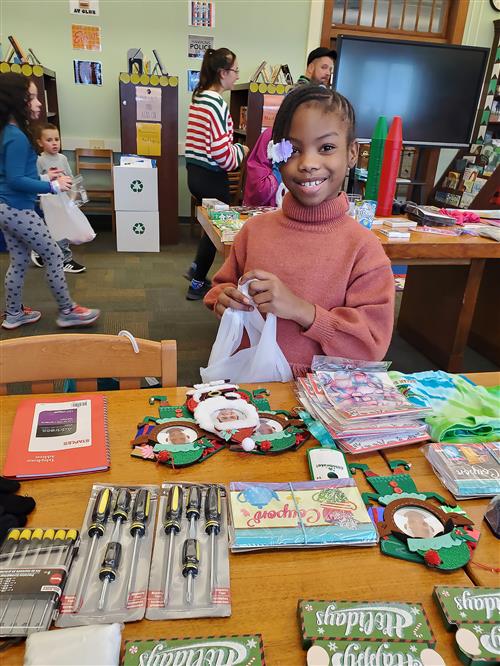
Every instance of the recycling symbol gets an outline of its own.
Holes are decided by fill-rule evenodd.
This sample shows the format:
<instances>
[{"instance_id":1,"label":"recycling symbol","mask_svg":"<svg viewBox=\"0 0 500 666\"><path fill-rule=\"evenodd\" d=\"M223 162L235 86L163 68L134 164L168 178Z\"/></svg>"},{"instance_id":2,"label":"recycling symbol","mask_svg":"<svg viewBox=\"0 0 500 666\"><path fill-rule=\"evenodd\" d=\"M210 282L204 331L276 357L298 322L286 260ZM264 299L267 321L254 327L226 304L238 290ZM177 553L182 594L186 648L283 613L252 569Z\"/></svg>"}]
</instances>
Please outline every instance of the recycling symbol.
<instances>
[{"instance_id":1,"label":"recycling symbol","mask_svg":"<svg viewBox=\"0 0 500 666\"><path fill-rule=\"evenodd\" d=\"M130 187L133 192L138 193L142 192L143 188L143 184L140 180L136 179L131 182Z\"/></svg>"},{"instance_id":2,"label":"recycling symbol","mask_svg":"<svg viewBox=\"0 0 500 666\"><path fill-rule=\"evenodd\" d=\"M145 230L145 226L143 223L137 222L139 223L134 224L132 229L135 234L140 235L144 234Z\"/></svg>"}]
</instances>

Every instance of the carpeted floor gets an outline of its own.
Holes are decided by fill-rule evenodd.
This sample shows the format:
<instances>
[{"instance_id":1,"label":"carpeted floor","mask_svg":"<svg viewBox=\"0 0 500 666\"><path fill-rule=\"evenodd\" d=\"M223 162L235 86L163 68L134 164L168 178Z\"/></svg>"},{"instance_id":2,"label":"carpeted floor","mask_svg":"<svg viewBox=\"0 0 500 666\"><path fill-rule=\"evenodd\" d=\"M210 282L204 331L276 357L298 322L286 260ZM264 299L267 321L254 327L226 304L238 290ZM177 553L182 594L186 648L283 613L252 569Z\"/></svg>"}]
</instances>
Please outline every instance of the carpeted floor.
<instances>
[{"instance_id":1,"label":"carpeted floor","mask_svg":"<svg viewBox=\"0 0 500 666\"><path fill-rule=\"evenodd\" d=\"M90 244L74 248L74 259L87 266L87 272L76 275L66 274L73 299L83 305L102 309L101 319L88 331L116 334L124 328L137 337L153 339L176 339L178 344L178 385L190 385L199 381L199 367L206 364L218 325L216 318L205 307L202 302L186 301L185 296L188 284L182 275L193 259L196 250L197 238L192 238L187 224L181 224L181 242L175 246L165 246L160 253L117 253L113 235L110 231L99 231L96 239ZM24 302L31 307L42 310L43 316L38 323L8 332L0 328L2 338L55 333L59 331L55 323L56 307L45 282L43 269L30 266L25 284ZM395 333L387 357L393 361L392 368L407 372L437 368L432 363ZM495 365L468 348L463 371L475 372L496 370ZM2 277L2 303L3 299L3 280L9 256L3 252L0 256L0 273ZM218 254L212 273L222 262Z\"/></svg>"}]
</instances>

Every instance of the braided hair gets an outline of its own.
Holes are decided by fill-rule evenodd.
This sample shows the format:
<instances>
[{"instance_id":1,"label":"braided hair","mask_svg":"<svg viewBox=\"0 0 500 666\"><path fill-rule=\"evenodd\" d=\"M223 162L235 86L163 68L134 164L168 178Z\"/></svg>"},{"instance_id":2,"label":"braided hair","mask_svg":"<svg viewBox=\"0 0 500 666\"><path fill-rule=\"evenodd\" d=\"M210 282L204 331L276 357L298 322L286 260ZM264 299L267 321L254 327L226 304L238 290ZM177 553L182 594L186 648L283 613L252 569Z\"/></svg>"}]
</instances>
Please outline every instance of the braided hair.
<instances>
[{"instance_id":1,"label":"braided hair","mask_svg":"<svg viewBox=\"0 0 500 666\"><path fill-rule=\"evenodd\" d=\"M233 65L236 59L235 52L223 47L215 50L210 48L206 50L201 66L199 82L194 90L192 100L199 94L208 89L215 84L220 83L220 70L229 70Z\"/></svg>"},{"instance_id":2,"label":"braided hair","mask_svg":"<svg viewBox=\"0 0 500 666\"><path fill-rule=\"evenodd\" d=\"M348 125L347 140L348 146L355 140L355 112L349 100L342 95L331 89L323 86L312 84L298 86L285 97L277 113L274 123L272 135L273 142L277 143L283 139L287 139L289 134L293 116L298 107L303 104L314 105L321 105L325 113L338 113Z\"/></svg>"},{"instance_id":3,"label":"braided hair","mask_svg":"<svg viewBox=\"0 0 500 666\"><path fill-rule=\"evenodd\" d=\"M30 118L28 105L29 101L29 91L30 79L19 73L8 72L0 74L0 133L13 117L20 130L24 132L30 141L32 141L32 136L30 128Z\"/></svg>"}]
</instances>

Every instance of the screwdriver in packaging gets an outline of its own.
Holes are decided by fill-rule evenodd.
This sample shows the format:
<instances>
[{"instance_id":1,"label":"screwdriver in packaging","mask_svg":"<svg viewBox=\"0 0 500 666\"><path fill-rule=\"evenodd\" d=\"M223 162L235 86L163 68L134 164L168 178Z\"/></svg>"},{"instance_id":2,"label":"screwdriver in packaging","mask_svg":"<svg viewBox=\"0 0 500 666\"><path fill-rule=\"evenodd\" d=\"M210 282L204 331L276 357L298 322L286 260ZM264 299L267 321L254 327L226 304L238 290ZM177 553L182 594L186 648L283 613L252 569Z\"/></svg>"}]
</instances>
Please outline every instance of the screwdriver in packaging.
<instances>
[{"instance_id":1,"label":"screwdriver in packaging","mask_svg":"<svg viewBox=\"0 0 500 666\"><path fill-rule=\"evenodd\" d=\"M205 499L205 532L210 535L210 548L211 552L209 588L210 592L210 599L212 599L215 586L216 570L216 561L215 536L219 534L221 525L221 493L219 485L210 485L207 491Z\"/></svg>"},{"instance_id":2,"label":"screwdriver in packaging","mask_svg":"<svg viewBox=\"0 0 500 666\"><path fill-rule=\"evenodd\" d=\"M50 558L51 547L53 543L55 537L55 533L54 529L50 528L43 532L43 536L38 552L41 556L41 566L48 563ZM25 624L28 627L31 621L33 615L35 611L37 605L37 601L35 598L31 611ZM63 533L64 536L64 530Z\"/></svg>"},{"instance_id":3,"label":"screwdriver in packaging","mask_svg":"<svg viewBox=\"0 0 500 666\"><path fill-rule=\"evenodd\" d=\"M167 606L169 598L172 563L172 553L174 536L180 531L180 524L182 513L182 487L178 485L172 485L169 490L163 526L166 534L169 534L169 542L164 591L164 606Z\"/></svg>"},{"instance_id":4,"label":"screwdriver in packaging","mask_svg":"<svg viewBox=\"0 0 500 666\"><path fill-rule=\"evenodd\" d=\"M189 487L187 493L186 512L186 516L190 524L189 531L189 538L195 538L196 534L196 522L200 517L202 497L202 489L198 486L194 485Z\"/></svg>"},{"instance_id":5,"label":"screwdriver in packaging","mask_svg":"<svg viewBox=\"0 0 500 666\"><path fill-rule=\"evenodd\" d=\"M108 488L103 488L98 494L95 501L92 516L92 521L88 529L88 534L91 539L91 544L87 554L83 571L80 578L78 588L75 597L73 609L73 613L77 613L88 583L88 575L93 559L95 547L98 539L104 534L107 520L109 516L112 496L112 491Z\"/></svg>"},{"instance_id":6,"label":"screwdriver in packaging","mask_svg":"<svg viewBox=\"0 0 500 666\"><path fill-rule=\"evenodd\" d=\"M67 548L63 564L67 571L71 563L73 551L73 546L78 537L78 532L74 528L67 531L64 542L65 547ZM45 606L40 620L35 630L40 631L44 628L44 623L45 617L49 609L52 611L58 597L57 593L53 593L52 598L48 600Z\"/></svg>"},{"instance_id":7,"label":"screwdriver in packaging","mask_svg":"<svg viewBox=\"0 0 500 666\"><path fill-rule=\"evenodd\" d=\"M109 583L115 580L120 562L122 549L120 541L122 523L127 520L131 501L131 491L127 488L121 488L117 494L112 514L112 518L115 523L110 542L107 545L104 558L99 573L99 577L103 584L98 604L98 609L103 610L105 603L107 590Z\"/></svg>"},{"instance_id":8,"label":"screwdriver in packaging","mask_svg":"<svg viewBox=\"0 0 500 666\"><path fill-rule=\"evenodd\" d=\"M193 582L199 571L199 565L200 557L199 544L197 540L192 538L189 538L184 541L182 553L182 574L187 580L186 603L191 605L193 601Z\"/></svg>"},{"instance_id":9,"label":"screwdriver in packaging","mask_svg":"<svg viewBox=\"0 0 500 666\"><path fill-rule=\"evenodd\" d=\"M142 488L137 492L135 497L132 515L132 520L130 528L130 534L134 539L134 543L132 556L129 571L129 576L126 589L125 602L126 608L128 605L128 601L134 580L136 564L139 548L140 539L145 535L147 522L149 518L151 501L151 494L149 490Z\"/></svg>"},{"instance_id":10,"label":"screwdriver in packaging","mask_svg":"<svg viewBox=\"0 0 500 666\"><path fill-rule=\"evenodd\" d=\"M12 563L15 556L23 551L26 544L28 544L31 536L31 530L26 529L21 531L17 529L13 529L10 533L6 541L3 545L1 553L3 555L8 553L6 561L1 565L6 568L9 567ZM0 618L0 627L2 624L5 616L8 610L12 597L10 594L6 602Z\"/></svg>"},{"instance_id":11,"label":"screwdriver in packaging","mask_svg":"<svg viewBox=\"0 0 500 666\"><path fill-rule=\"evenodd\" d=\"M23 564L28 560L27 564L34 564L42 546L43 536L43 530L40 528L35 528L31 534L31 536L26 548L21 559L16 565ZM25 597L21 597L18 601L18 605L10 626L9 632L19 628L16 625L18 617L25 606Z\"/></svg>"}]
</instances>

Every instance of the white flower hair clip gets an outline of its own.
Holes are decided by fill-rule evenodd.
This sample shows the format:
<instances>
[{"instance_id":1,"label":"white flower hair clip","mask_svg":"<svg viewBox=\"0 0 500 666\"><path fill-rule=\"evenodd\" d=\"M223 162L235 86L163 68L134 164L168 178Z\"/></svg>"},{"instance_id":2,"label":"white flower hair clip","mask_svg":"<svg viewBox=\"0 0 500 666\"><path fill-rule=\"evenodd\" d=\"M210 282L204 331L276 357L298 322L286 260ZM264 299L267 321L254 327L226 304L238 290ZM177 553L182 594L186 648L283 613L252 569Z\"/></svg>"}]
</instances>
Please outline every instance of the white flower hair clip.
<instances>
[{"instance_id":1,"label":"white flower hair clip","mask_svg":"<svg viewBox=\"0 0 500 666\"><path fill-rule=\"evenodd\" d=\"M268 142L267 151L267 156L270 161L275 165L280 165L286 163L293 153L293 146L291 142L287 139L283 139L279 142L275 144L272 140Z\"/></svg>"}]
</instances>

